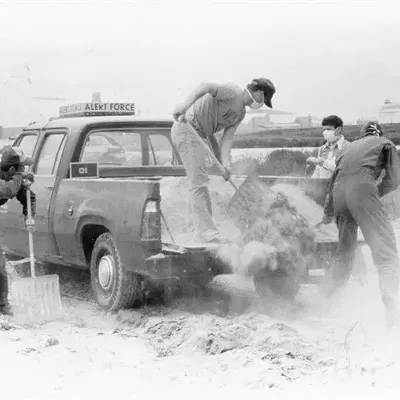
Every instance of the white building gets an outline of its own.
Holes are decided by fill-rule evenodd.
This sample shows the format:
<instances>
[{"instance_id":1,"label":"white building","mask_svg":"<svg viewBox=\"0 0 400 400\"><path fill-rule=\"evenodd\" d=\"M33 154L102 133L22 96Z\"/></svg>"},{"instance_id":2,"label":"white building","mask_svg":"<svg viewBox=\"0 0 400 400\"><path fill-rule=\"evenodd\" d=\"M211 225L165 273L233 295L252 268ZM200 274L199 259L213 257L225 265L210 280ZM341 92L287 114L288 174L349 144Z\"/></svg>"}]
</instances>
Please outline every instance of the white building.
<instances>
[{"instance_id":1,"label":"white building","mask_svg":"<svg viewBox=\"0 0 400 400\"><path fill-rule=\"evenodd\" d=\"M381 124L400 123L400 104L399 102L395 103L390 102L390 100L386 100L383 106L381 107L379 115L379 123Z\"/></svg>"},{"instance_id":2,"label":"white building","mask_svg":"<svg viewBox=\"0 0 400 400\"><path fill-rule=\"evenodd\" d=\"M295 122L296 116L294 113L287 112L281 111L264 107L259 110L251 110L247 111L244 119L240 125L238 129L238 133L247 133L261 131L268 129L293 128L297 128L301 126Z\"/></svg>"}]
</instances>

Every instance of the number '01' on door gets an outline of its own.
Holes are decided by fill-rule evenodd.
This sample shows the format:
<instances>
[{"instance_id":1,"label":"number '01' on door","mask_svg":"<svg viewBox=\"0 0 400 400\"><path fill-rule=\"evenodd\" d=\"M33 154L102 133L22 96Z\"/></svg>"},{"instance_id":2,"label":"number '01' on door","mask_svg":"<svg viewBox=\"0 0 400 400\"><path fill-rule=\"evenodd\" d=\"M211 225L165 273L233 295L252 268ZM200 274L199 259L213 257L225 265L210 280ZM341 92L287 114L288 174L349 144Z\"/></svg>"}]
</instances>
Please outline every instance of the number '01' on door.
<instances>
[{"instance_id":1,"label":"number '01' on door","mask_svg":"<svg viewBox=\"0 0 400 400\"><path fill-rule=\"evenodd\" d=\"M78 162L74 163L70 163L70 177L73 178L94 178L98 177L98 164L94 162L92 163L83 163Z\"/></svg>"}]
</instances>

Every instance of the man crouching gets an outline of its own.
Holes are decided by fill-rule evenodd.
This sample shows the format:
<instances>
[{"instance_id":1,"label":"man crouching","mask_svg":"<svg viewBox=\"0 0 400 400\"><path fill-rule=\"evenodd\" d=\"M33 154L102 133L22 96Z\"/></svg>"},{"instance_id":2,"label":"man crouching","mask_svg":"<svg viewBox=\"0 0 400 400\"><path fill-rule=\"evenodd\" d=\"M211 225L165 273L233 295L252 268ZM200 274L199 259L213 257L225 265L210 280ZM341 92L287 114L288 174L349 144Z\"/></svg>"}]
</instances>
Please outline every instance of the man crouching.
<instances>
[{"instance_id":1,"label":"man crouching","mask_svg":"<svg viewBox=\"0 0 400 400\"><path fill-rule=\"evenodd\" d=\"M33 223L27 219L27 206L26 193L34 179L33 173L24 173L25 166L32 165L33 160L25 156L20 148L8 146L3 151L0 163L0 206L4 204L9 200L15 197L22 205L22 213L25 217L25 223L27 226ZM0 314L7 315L12 315L12 311L8 299L8 279L6 271L6 259L3 251L0 247ZM31 192L32 216L35 212L36 197L33 192Z\"/></svg>"},{"instance_id":2,"label":"man crouching","mask_svg":"<svg viewBox=\"0 0 400 400\"><path fill-rule=\"evenodd\" d=\"M394 230L380 197L387 194L397 188L400 184L400 173L399 162L396 147L390 140L384 137L382 129L378 124L371 122L364 127L361 138L345 146L338 155L336 159L336 167L329 184L324 213L326 222L331 216L335 216L339 232L339 242L335 262L330 274L330 282L326 285L327 295L331 294L339 287L344 285L348 282L357 242L357 229L360 228L367 243L371 249L373 260L378 270L380 291L386 310L388 327L398 323L400 319L397 303L399 284L399 261ZM378 183L384 169L386 173L380 183Z\"/></svg>"}]
</instances>

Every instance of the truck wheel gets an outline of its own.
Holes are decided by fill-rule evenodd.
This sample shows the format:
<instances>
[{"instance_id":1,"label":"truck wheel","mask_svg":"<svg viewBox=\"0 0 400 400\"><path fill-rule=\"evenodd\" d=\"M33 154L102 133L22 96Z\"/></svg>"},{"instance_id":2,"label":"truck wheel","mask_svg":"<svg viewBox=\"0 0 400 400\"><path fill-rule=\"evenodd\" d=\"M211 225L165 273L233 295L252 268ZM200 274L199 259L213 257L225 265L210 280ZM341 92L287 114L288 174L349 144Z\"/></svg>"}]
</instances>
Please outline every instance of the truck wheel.
<instances>
[{"instance_id":1,"label":"truck wheel","mask_svg":"<svg viewBox=\"0 0 400 400\"><path fill-rule=\"evenodd\" d=\"M253 281L255 288L260 297L267 298L272 298L279 301L292 302L295 300L300 288L300 281L296 277L288 275L283 271L278 269L278 271L262 270L255 275Z\"/></svg>"},{"instance_id":2,"label":"truck wheel","mask_svg":"<svg viewBox=\"0 0 400 400\"><path fill-rule=\"evenodd\" d=\"M139 275L127 270L121 265L119 253L113 236L108 232L99 236L95 243L92 253L91 258L90 270L91 274L91 283L97 303L104 309L110 311L115 312L123 308L131 307L140 297L141 280Z\"/></svg>"}]
</instances>

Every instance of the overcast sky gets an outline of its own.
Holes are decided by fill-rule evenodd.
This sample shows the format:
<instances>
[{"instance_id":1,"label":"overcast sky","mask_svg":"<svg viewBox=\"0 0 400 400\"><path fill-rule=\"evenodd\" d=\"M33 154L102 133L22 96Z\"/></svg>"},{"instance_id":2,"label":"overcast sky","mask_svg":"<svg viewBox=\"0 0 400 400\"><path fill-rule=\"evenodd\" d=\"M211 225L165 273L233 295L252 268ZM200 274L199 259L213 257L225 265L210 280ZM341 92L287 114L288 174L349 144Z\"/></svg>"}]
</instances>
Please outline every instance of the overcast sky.
<instances>
[{"instance_id":1,"label":"overcast sky","mask_svg":"<svg viewBox=\"0 0 400 400\"><path fill-rule=\"evenodd\" d=\"M0 79L3 85L0 100L0 126L20 125L57 114L59 104L90 101L92 91L101 91L103 101L136 102L143 113L165 115L201 81L234 82L244 87L254 77L266 76L275 83L277 90L273 103L276 108L302 115L312 114L321 117L335 112L349 121L361 116L375 117L386 98L400 102L400 8L397 1L347 1L337 2L309 1L305 2L285 1L168 1L105 2L97 1L62 2L54 0L50 2L0 3ZM33 100L34 96L66 97L66 102Z\"/></svg>"}]
</instances>

